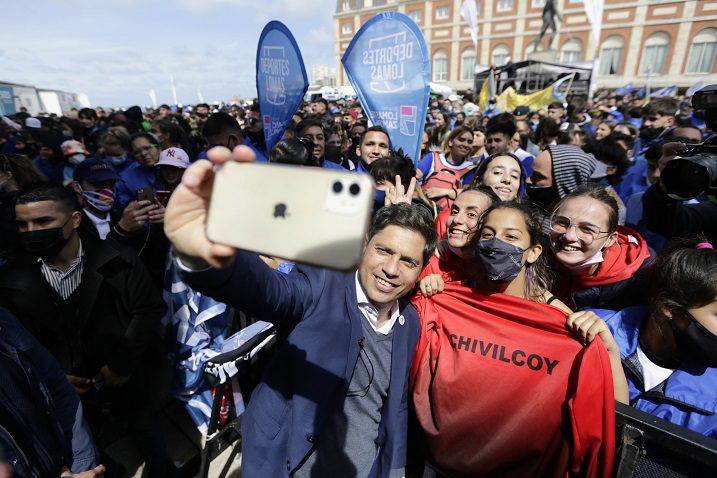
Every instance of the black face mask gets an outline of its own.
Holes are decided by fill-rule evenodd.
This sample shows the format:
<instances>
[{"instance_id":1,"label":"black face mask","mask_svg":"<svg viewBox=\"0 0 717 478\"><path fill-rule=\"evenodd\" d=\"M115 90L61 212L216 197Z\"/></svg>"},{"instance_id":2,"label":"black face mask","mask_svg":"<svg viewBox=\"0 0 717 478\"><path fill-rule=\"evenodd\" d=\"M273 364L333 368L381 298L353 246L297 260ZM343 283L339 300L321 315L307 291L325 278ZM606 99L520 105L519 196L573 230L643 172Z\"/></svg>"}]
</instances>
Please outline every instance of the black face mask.
<instances>
[{"instance_id":1,"label":"black face mask","mask_svg":"<svg viewBox=\"0 0 717 478\"><path fill-rule=\"evenodd\" d=\"M255 131L247 130L244 131L256 148L263 150L265 143L264 130Z\"/></svg>"},{"instance_id":2,"label":"black face mask","mask_svg":"<svg viewBox=\"0 0 717 478\"><path fill-rule=\"evenodd\" d=\"M660 128L643 127L640 129L639 138L646 140L652 140L657 138L661 135L665 128L664 127Z\"/></svg>"},{"instance_id":3,"label":"black face mask","mask_svg":"<svg viewBox=\"0 0 717 478\"><path fill-rule=\"evenodd\" d=\"M688 312L684 309L684 314L690 318L690 325L683 331L673 329L675 337L681 356L689 360L711 367L717 367L717 335L713 334L699 322ZM671 325L674 322L670 321Z\"/></svg>"},{"instance_id":4,"label":"black face mask","mask_svg":"<svg viewBox=\"0 0 717 478\"><path fill-rule=\"evenodd\" d=\"M519 247L496 238L492 239L479 241L477 248L477 256L481 262L488 277L491 281L498 281L502 282L512 280L518 276L522 268L522 258L525 251Z\"/></svg>"},{"instance_id":5,"label":"black face mask","mask_svg":"<svg viewBox=\"0 0 717 478\"><path fill-rule=\"evenodd\" d=\"M538 187L531 185L526 185L526 192L531 201L535 204L547 211L549 207L555 200L559 199L559 195L556 186L542 187Z\"/></svg>"},{"instance_id":6,"label":"black face mask","mask_svg":"<svg viewBox=\"0 0 717 478\"><path fill-rule=\"evenodd\" d=\"M27 252L36 257L39 257L45 260L51 259L58 255L67 243L69 239L64 237L63 228L69 221L71 217L61 226L49 229L29 231L20 233L20 237L24 248Z\"/></svg>"}]
</instances>

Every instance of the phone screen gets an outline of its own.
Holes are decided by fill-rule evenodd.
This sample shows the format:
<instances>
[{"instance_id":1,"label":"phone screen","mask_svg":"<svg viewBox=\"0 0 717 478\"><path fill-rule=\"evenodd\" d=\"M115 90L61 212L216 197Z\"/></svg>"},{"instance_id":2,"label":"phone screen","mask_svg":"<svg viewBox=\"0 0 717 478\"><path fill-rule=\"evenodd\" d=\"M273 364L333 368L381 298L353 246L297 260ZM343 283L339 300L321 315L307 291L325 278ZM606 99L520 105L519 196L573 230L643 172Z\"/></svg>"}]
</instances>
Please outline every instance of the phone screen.
<instances>
[{"instance_id":1,"label":"phone screen","mask_svg":"<svg viewBox=\"0 0 717 478\"><path fill-rule=\"evenodd\" d=\"M152 189L149 187L145 187L147 188L138 189L137 192L137 200L140 201L149 200L147 201L152 201L153 199Z\"/></svg>"},{"instance_id":2,"label":"phone screen","mask_svg":"<svg viewBox=\"0 0 717 478\"><path fill-rule=\"evenodd\" d=\"M172 193L172 191L163 190L159 190L155 192L155 198L162 206L166 207L170 197Z\"/></svg>"}]
</instances>

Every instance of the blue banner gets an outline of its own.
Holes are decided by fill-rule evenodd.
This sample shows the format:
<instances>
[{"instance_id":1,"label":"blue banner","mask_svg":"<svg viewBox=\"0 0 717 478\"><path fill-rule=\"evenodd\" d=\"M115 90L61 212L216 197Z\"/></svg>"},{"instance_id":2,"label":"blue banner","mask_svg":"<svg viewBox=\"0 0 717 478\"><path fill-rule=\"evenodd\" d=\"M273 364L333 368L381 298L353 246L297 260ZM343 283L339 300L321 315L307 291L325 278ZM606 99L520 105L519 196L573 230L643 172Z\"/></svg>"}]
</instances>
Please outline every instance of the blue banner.
<instances>
[{"instance_id":1,"label":"blue banner","mask_svg":"<svg viewBox=\"0 0 717 478\"><path fill-rule=\"evenodd\" d=\"M259 104L262 117L267 153L280 140L290 121L300 105L309 85L301 53L293 36L285 25L277 21L271 21L266 25L261 34L257 49L256 72L256 81Z\"/></svg>"},{"instance_id":2,"label":"blue banner","mask_svg":"<svg viewBox=\"0 0 717 478\"><path fill-rule=\"evenodd\" d=\"M0 115L12 115L17 112L15 108L13 88L9 86L0 86Z\"/></svg>"},{"instance_id":3,"label":"blue banner","mask_svg":"<svg viewBox=\"0 0 717 478\"><path fill-rule=\"evenodd\" d=\"M630 82L625 85L616 89L615 94L619 96L625 96L634 92L637 91L637 88L633 87L633 84L634 83Z\"/></svg>"},{"instance_id":4,"label":"blue banner","mask_svg":"<svg viewBox=\"0 0 717 478\"><path fill-rule=\"evenodd\" d=\"M430 61L424 37L417 25L407 16L398 12L390 11L380 13L367 21L354 37L342 58L342 62L350 82L356 91L361 103L369 118L371 124L383 126L389 133L394 149L402 148L405 153L416 162L421 151L421 141L428 105L430 85Z\"/></svg>"}]
</instances>

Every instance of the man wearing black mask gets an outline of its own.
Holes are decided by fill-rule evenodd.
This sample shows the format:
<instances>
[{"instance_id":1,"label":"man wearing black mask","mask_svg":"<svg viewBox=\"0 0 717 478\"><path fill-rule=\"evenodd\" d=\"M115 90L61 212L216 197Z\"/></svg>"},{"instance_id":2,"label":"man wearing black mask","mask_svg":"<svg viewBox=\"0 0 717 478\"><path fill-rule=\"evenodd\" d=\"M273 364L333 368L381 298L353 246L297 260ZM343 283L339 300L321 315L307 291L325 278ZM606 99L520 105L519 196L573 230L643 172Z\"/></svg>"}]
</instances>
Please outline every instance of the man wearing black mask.
<instances>
[{"instance_id":1,"label":"man wearing black mask","mask_svg":"<svg viewBox=\"0 0 717 478\"><path fill-rule=\"evenodd\" d=\"M165 307L147 271L136 256L115 248L95 235L79 231L82 216L73 192L59 185L42 185L23 192L17 198L15 213L24 253L18 253L0 272L0 302L17 316L28 330L59 362L70 383L81 396L90 425L97 429L101 408L110 400L131 429L145 458L150 476L164 477L169 465L161 429L156 423L157 412L169 385L169 375L157 330Z\"/></svg>"}]
</instances>

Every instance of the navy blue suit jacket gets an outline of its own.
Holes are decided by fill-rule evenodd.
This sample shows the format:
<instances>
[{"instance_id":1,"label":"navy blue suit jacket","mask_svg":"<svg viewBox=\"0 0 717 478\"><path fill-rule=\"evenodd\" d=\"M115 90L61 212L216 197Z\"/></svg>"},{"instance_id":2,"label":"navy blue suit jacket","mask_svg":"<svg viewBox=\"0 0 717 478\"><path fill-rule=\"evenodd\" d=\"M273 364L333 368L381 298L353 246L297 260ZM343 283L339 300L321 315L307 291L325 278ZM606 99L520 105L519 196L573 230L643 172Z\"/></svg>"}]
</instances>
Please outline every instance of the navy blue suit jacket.
<instances>
[{"instance_id":1,"label":"navy blue suit jacket","mask_svg":"<svg viewBox=\"0 0 717 478\"><path fill-rule=\"evenodd\" d=\"M281 343L251 399L242 424L243 444L242 473L248 477L275 477L288 476L299 467L322 437L322 430L335 407L342 403L359 354L359 341L364 335L356 295L355 275L303 266L298 267L288 275L274 271L264 264L255 254L239 251L234 266L230 269L185 273L185 281L193 287L254 317L276 323L280 327L288 326L291 330L286 341ZM404 319L396 322L393 329L393 343L389 391L382 413L377 442L379 451L369 477L387 477L392 469L405 467L407 423L408 373L420 330L419 318L414 308L406 302L401 302L400 311Z\"/></svg>"}]
</instances>

